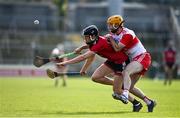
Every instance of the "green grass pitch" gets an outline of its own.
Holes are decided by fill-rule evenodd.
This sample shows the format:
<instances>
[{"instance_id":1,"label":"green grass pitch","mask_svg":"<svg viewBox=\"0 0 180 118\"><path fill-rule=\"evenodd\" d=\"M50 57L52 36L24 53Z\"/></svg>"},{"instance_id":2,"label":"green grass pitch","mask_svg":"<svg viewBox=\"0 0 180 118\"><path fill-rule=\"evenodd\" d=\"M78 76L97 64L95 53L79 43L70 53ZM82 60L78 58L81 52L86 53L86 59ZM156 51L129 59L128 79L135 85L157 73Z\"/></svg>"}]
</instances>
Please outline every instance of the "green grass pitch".
<instances>
[{"instance_id":1,"label":"green grass pitch","mask_svg":"<svg viewBox=\"0 0 180 118\"><path fill-rule=\"evenodd\" d=\"M143 78L138 82L137 86L143 90L146 94L153 98L157 101L157 105L153 113L147 113L147 108L141 99L141 101L143 104L143 109L138 113L132 113L132 107L131 103L125 105L119 101L115 100L111 97L112 91L112 87L98 84L93 82L87 78L75 77L67 79L67 87L63 87L60 85L56 88L54 85L54 80L51 80L46 77L45 78L17 77L0 77L0 117L50 117L87 118L116 118L160 118L180 118L180 81L173 81L172 86L164 86L162 81L154 81L147 79ZM61 79L59 83L61 85Z\"/></svg>"}]
</instances>

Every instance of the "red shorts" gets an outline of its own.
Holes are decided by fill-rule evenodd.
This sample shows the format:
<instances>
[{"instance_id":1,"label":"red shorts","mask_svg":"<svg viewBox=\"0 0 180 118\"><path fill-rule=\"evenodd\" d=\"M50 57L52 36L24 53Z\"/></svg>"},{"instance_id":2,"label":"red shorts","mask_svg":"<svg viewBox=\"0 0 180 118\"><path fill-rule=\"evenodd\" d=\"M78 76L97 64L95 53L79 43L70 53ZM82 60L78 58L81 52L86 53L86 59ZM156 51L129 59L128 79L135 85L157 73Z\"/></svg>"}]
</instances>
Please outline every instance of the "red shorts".
<instances>
[{"instance_id":1,"label":"red shorts","mask_svg":"<svg viewBox=\"0 0 180 118\"><path fill-rule=\"evenodd\" d=\"M139 71L139 74L144 75L145 72L147 71L151 64L151 58L150 54L146 52L147 53L143 53L139 55L132 59L134 60L131 61L136 61L140 63L143 67L143 69L140 73Z\"/></svg>"}]
</instances>

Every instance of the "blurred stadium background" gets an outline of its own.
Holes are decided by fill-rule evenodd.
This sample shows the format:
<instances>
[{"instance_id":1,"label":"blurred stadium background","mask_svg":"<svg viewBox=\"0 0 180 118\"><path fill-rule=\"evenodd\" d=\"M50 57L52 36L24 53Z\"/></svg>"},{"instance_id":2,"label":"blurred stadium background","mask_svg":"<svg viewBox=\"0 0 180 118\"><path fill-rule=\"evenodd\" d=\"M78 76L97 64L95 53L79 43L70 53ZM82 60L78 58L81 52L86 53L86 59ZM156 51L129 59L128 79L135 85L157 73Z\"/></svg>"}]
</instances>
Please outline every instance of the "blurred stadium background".
<instances>
[{"instance_id":1,"label":"blurred stadium background","mask_svg":"<svg viewBox=\"0 0 180 118\"><path fill-rule=\"evenodd\" d=\"M33 59L36 54L45 57L49 57L52 50L54 48L59 44L63 44L65 47L65 52L70 52L82 44L81 31L86 25L94 24L99 27L102 35L107 33L106 20L111 14L119 14L123 16L126 22L124 25L134 30L150 53L152 54L153 61L153 65L147 75L154 78L156 69L158 69L158 76L163 78L162 67L162 53L168 40L173 40L176 45L176 50L180 50L180 0L15 0L0 0L0 76L8 76L23 75L27 76L38 75L38 76L45 75L43 68L39 69L35 68L32 64ZM103 61L99 58L97 58L96 63L94 63L89 72L92 73L95 68ZM78 71L81 67L82 63L70 67L70 71ZM33 23L36 19L40 21L39 26ZM180 52L178 52L178 64L180 64ZM180 75L177 67L176 77Z\"/></svg>"},{"instance_id":2,"label":"blurred stadium background","mask_svg":"<svg viewBox=\"0 0 180 118\"><path fill-rule=\"evenodd\" d=\"M141 113L131 113L132 108L131 104L125 105L118 101L113 100L111 96L112 88L107 86L102 86L94 82L90 83L89 77L70 77L67 80L68 87L64 87L55 88L53 80L47 78L45 71L48 68L54 67L54 64L49 64L40 68L33 67L33 58L37 55L45 57L49 57L51 55L51 51L59 44L64 45L66 53L70 52L83 43L81 35L81 30L88 25L93 24L97 25L100 30L100 34L103 35L107 33L106 20L110 15L119 14L123 16L125 20L125 24L128 28L133 29L147 49L152 55L153 62L151 67L146 76L146 78L164 78L163 67L162 54L165 47L169 40L173 40L175 43L176 49L178 53L177 62L180 66L180 0L0 0L0 117L75 117L82 118L87 117L98 118L113 117L120 118L118 117L128 118L132 117L139 118L180 118L180 102L178 102L180 97L180 89L179 87L180 81L174 81L172 86L164 86L162 81L153 81L149 79L143 79L137 83L137 86L141 88L148 95L157 101L158 104L155 110L152 114L146 113L147 109L145 103ZM90 75L104 60L98 56L89 71ZM82 63L69 66L69 71L79 71L83 63ZM177 68L174 74L174 78L180 79L180 69ZM34 24L34 20L39 20L40 24Z\"/></svg>"}]
</instances>

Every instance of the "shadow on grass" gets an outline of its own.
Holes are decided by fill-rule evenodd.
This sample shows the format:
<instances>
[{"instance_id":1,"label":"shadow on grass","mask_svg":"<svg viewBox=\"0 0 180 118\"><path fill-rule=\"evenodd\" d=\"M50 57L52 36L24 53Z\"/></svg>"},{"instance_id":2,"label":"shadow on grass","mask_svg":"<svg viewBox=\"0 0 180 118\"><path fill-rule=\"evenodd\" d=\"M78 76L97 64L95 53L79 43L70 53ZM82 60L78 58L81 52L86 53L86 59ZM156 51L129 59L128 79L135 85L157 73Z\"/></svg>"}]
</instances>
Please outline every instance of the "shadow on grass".
<instances>
[{"instance_id":1,"label":"shadow on grass","mask_svg":"<svg viewBox=\"0 0 180 118\"><path fill-rule=\"evenodd\" d=\"M7 117L7 116L11 117L9 116L22 116L26 117L33 116L67 116L65 115L70 116L76 116L80 115L78 116L89 115L117 115L126 114L130 114L137 113L137 112L127 111L103 111L105 112L101 111L84 111L74 112L58 111L48 111L36 110L36 112L35 112L31 110L23 110L23 114L22 111L21 109L21 111L17 111L17 114L11 115L3 115ZM138 112L139 113L148 113L146 112Z\"/></svg>"},{"instance_id":2,"label":"shadow on grass","mask_svg":"<svg viewBox=\"0 0 180 118\"><path fill-rule=\"evenodd\" d=\"M130 111L121 111L117 112L117 111L112 112L114 111L110 112L90 112L86 111L78 112L69 112L59 111L57 112L48 112L50 113L46 112L41 112L40 115L99 115L97 114L101 115L104 114L104 115L108 114L106 115L117 114L121 114L134 113Z\"/></svg>"}]
</instances>

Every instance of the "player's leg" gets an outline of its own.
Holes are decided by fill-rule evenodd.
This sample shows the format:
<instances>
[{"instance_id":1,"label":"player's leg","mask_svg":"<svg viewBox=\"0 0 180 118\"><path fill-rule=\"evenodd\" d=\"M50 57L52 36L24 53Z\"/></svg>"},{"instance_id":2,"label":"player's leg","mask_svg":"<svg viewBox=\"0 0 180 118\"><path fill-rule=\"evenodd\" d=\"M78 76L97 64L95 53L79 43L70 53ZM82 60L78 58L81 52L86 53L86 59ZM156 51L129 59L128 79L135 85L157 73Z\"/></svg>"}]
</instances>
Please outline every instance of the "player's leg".
<instances>
[{"instance_id":1,"label":"player's leg","mask_svg":"<svg viewBox=\"0 0 180 118\"><path fill-rule=\"evenodd\" d=\"M123 80L122 76L116 75L114 75L113 80L114 78L113 92L120 95L121 93L122 95L123 90L122 92Z\"/></svg>"},{"instance_id":2,"label":"player's leg","mask_svg":"<svg viewBox=\"0 0 180 118\"><path fill-rule=\"evenodd\" d=\"M142 76L139 74L133 74L131 77L131 83L130 92L141 99L147 104L148 108L148 112L152 112L155 106L156 106L156 102L145 95L142 90L136 87L135 86L135 85L140 78Z\"/></svg>"},{"instance_id":3,"label":"player's leg","mask_svg":"<svg viewBox=\"0 0 180 118\"><path fill-rule=\"evenodd\" d=\"M165 65L164 69L165 73L164 85L166 85L169 77L169 69L168 65Z\"/></svg>"},{"instance_id":4,"label":"player's leg","mask_svg":"<svg viewBox=\"0 0 180 118\"><path fill-rule=\"evenodd\" d=\"M67 77L67 75L63 75L62 78L62 86L65 86L63 87L67 86L67 81L66 83ZM63 67L62 68L63 73L67 73L68 69L69 68L65 66Z\"/></svg>"},{"instance_id":5,"label":"player's leg","mask_svg":"<svg viewBox=\"0 0 180 118\"><path fill-rule=\"evenodd\" d=\"M122 88L123 80L123 79L121 75L114 75L114 84L113 89L114 93L112 94L113 98L119 100L118 96L119 98L122 93L122 90L123 86ZM133 112L139 112L141 110L142 106L142 104L138 101L131 95L129 94L128 100L132 103L133 107Z\"/></svg>"},{"instance_id":6,"label":"player's leg","mask_svg":"<svg viewBox=\"0 0 180 118\"><path fill-rule=\"evenodd\" d=\"M133 105L133 112L139 112L142 108L143 106L140 101L138 101L130 94L129 93L128 99Z\"/></svg>"},{"instance_id":7,"label":"player's leg","mask_svg":"<svg viewBox=\"0 0 180 118\"><path fill-rule=\"evenodd\" d=\"M124 96L126 99L128 96L129 91L131 84L130 74L131 75L137 73L143 73L143 75L145 71L147 71L151 63L151 57L149 53L145 53L143 54L142 54L134 58L132 62L128 64L124 71L123 72L124 88L124 90L122 96Z\"/></svg>"},{"instance_id":8,"label":"player's leg","mask_svg":"<svg viewBox=\"0 0 180 118\"><path fill-rule=\"evenodd\" d=\"M139 62L135 61L133 61L127 65L125 69L124 68L122 75L123 73L124 86L124 90L122 95L126 98L124 99L128 98L128 95L131 84L131 80L130 75L132 74L141 72L143 69L143 64L142 66Z\"/></svg>"},{"instance_id":9,"label":"player's leg","mask_svg":"<svg viewBox=\"0 0 180 118\"><path fill-rule=\"evenodd\" d=\"M66 79L67 79L67 75L63 75L62 78L62 86L65 86L63 87L67 86Z\"/></svg>"},{"instance_id":10,"label":"player's leg","mask_svg":"<svg viewBox=\"0 0 180 118\"><path fill-rule=\"evenodd\" d=\"M104 76L106 76L113 73L113 72L110 67L110 65L108 66L104 64L103 64L98 68L97 68L92 77L92 78L94 81L102 84L111 85L114 83L116 83L114 87L113 85L113 90L120 94L121 94L122 90L122 75L121 78L119 76L117 80L115 78L114 81L116 82L113 82L113 80L111 80L106 77ZM133 105L133 111L136 112L140 111L141 107L142 109L142 104L138 101L132 97L130 95L129 100ZM113 75L114 77L114 74Z\"/></svg>"},{"instance_id":11,"label":"player's leg","mask_svg":"<svg viewBox=\"0 0 180 118\"><path fill-rule=\"evenodd\" d=\"M109 68L109 67L104 64L103 64L99 66L95 71L91 77L92 79L92 81L103 84L108 85L113 85L113 80L111 80L106 77L105 76L113 72L113 70Z\"/></svg>"},{"instance_id":12,"label":"player's leg","mask_svg":"<svg viewBox=\"0 0 180 118\"><path fill-rule=\"evenodd\" d=\"M139 88L135 87L135 85L140 78L142 76L139 74L134 74L130 76L131 78L131 83L130 90L129 91L136 96L143 100L143 99L145 95L144 94Z\"/></svg>"},{"instance_id":13,"label":"player's leg","mask_svg":"<svg viewBox=\"0 0 180 118\"><path fill-rule=\"evenodd\" d=\"M174 70L175 70L174 66L173 64L169 70L169 79L168 77L169 81L169 85L171 85L173 77Z\"/></svg>"},{"instance_id":14,"label":"player's leg","mask_svg":"<svg viewBox=\"0 0 180 118\"><path fill-rule=\"evenodd\" d=\"M57 87L59 82L59 78L57 78L59 77L55 78L55 81L54 86Z\"/></svg>"}]
</instances>

